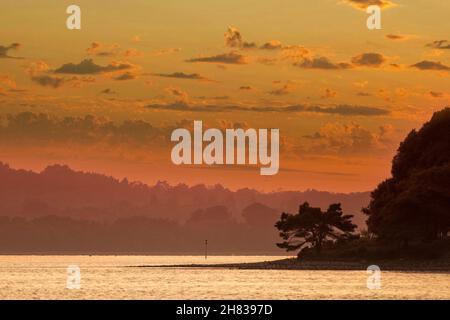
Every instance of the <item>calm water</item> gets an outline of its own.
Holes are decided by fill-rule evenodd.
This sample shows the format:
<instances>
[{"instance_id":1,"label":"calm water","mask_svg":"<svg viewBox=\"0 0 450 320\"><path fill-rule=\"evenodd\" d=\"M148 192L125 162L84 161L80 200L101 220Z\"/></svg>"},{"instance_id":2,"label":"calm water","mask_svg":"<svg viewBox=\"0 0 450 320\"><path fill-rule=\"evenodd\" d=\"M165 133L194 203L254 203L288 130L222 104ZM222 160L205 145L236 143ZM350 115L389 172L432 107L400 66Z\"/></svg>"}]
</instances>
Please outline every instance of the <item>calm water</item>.
<instances>
[{"instance_id":1,"label":"calm water","mask_svg":"<svg viewBox=\"0 0 450 320\"><path fill-rule=\"evenodd\" d=\"M378 290L369 290L366 286L367 275L365 271L298 271L203 269L175 268L132 268L128 266L197 263L205 263L204 257L192 256L0 256L0 299L7 299L450 299L450 274L430 273L382 272L382 288ZM279 259L279 257L257 256L214 256L208 258L207 263L254 262ZM81 287L78 291L66 289L67 267L72 264L79 265L81 272Z\"/></svg>"}]
</instances>

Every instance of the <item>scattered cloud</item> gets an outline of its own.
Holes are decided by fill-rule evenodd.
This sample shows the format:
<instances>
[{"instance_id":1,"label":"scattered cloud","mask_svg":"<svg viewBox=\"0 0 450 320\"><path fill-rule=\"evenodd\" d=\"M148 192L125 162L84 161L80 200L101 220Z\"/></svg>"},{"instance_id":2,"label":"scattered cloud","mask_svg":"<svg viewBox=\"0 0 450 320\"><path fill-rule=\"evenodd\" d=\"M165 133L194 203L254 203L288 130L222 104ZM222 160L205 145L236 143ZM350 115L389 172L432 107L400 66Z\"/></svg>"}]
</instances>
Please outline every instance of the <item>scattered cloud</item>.
<instances>
[{"instance_id":1,"label":"scattered cloud","mask_svg":"<svg viewBox=\"0 0 450 320\"><path fill-rule=\"evenodd\" d=\"M92 115L88 115L81 117L60 117L44 113L22 112L23 113L0 115L0 143L11 143L15 144L19 143L35 145L38 144L60 144L65 146L69 143L82 144L99 144L133 146L146 145L168 145L172 128L167 127L155 127L151 123L141 120L126 120L120 123L113 122L104 117L99 117Z\"/></svg>"},{"instance_id":2,"label":"scattered cloud","mask_svg":"<svg viewBox=\"0 0 450 320\"><path fill-rule=\"evenodd\" d=\"M176 98L176 104L183 105L186 107L188 107L187 103L188 104L190 99L188 93L180 89L172 87L170 87L165 89L166 91L167 92Z\"/></svg>"},{"instance_id":3,"label":"scattered cloud","mask_svg":"<svg viewBox=\"0 0 450 320\"><path fill-rule=\"evenodd\" d=\"M358 66L373 67L378 67L382 65L386 60L383 56L383 55L376 53L362 53L352 58L352 62L353 64Z\"/></svg>"},{"instance_id":4,"label":"scattered cloud","mask_svg":"<svg viewBox=\"0 0 450 320\"><path fill-rule=\"evenodd\" d=\"M230 25L224 35L225 41L226 46L233 48L240 48L242 44L242 36L239 30L231 26Z\"/></svg>"},{"instance_id":5,"label":"scattered cloud","mask_svg":"<svg viewBox=\"0 0 450 320\"><path fill-rule=\"evenodd\" d=\"M284 45L281 41L277 40L271 40L259 45L257 43L244 41L241 32L237 28L230 26L224 35L225 39L225 46L235 49L256 49L272 51L283 51L282 55L284 59L292 58L305 57L309 50L299 45ZM259 58L263 63L263 58Z\"/></svg>"},{"instance_id":6,"label":"scattered cloud","mask_svg":"<svg viewBox=\"0 0 450 320\"><path fill-rule=\"evenodd\" d=\"M260 48L264 50L279 50L283 48L283 46L281 42L277 40L271 40L271 41L264 43Z\"/></svg>"},{"instance_id":7,"label":"scattered cloud","mask_svg":"<svg viewBox=\"0 0 450 320\"><path fill-rule=\"evenodd\" d=\"M246 57L236 52L231 52L227 53L221 54L210 56L209 56L194 58L185 61L188 62L202 62L211 63L232 64L247 64L248 62Z\"/></svg>"},{"instance_id":8,"label":"scattered cloud","mask_svg":"<svg viewBox=\"0 0 450 320\"><path fill-rule=\"evenodd\" d=\"M335 63L329 60L328 58L324 57L318 57L314 58L305 58L302 62L294 63L295 66L306 69L318 69L331 70L348 69L352 67L352 65L348 63Z\"/></svg>"},{"instance_id":9,"label":"scattered cloud","mask_svg":"<svg viewBox=\"0 0 450 320\"><path fill-rule=\"evenodd\" d=\"M306 58L311 55L311 51L303 46L299 45L286 45L288 46L283 46L281 52L281 58L284 60L291 60L298 61L302 59Z\"/></svg>"},{"instance_id":10,"label":"scattered cloud","mask_svg":"<svg viewBox=\"0 0 450 320\"><path fill-rule=\"evenodd\" d=\"M378 68L388 60L381 54L377 53L363 53L355 56L351 59L351 63L343 62L339 62L337 63L332 61L328 58L323 56L310 58L310 57L304 55L303 59L298 62L296 62L292 65L305 69L311 69L334 70L343 70L350 69L356 67L369 67ZM309 54L305 52L305 55Z\"/></svg>"},{"instance_id":11,"label":"scattered cloud","mask_svg":"<svg viewBox=\"0 0 450 320\"><path fill-rule=\"evenodd\" d=\"M156 76L170 78L185 79L190 80L194 80L211 81L211 80L205 77L204 77L197 73L188 74L183 72L175 72L173 73L166 74L164 73L157 73L152 75Z\"/></svg>"},{"instance_id":12,"label":"scattered cloud","mask_svg":"<svg viewBox=\"0 0 450 320\"><path fill-rule=\"evenodd\" d=\"M118 44L103 44L99 42L95 41L91 43L90 47L85 50L88 55L100 57L110 57L122 55L126 57L131 57L142 56L143 52L133 48L126 49L123 52Z\"/></svg>"},{"instance_id":13,"label":"scattered cloud","mask_svg":"<svg viewBox=\"0 0 450 320\"><path fill-rule=\"evenodd\" d=\"M428 93L430 97L435 98L442 98L444 97L444 93L441 92L431 91Z\"/></svg>"},{"instance_id":14,"label":"scattered cloud","mask_svg":"<svg viewBox=\"0 0 450 320\"><path fill-rule=\"evenodd\" d=\"M37 75L31 77L31 80L36 83L42 86L46 87L50 87L55 89L61 87L65 81L63 78L50 76L48 75Z\"/></svg>"},{"instance_id":15,"label":"scattered cloud","mask_svg":"<svg viewBox=\"0 0 450 320\"><path fill-rule=\"evenodd\" d=\"M318 153L327 152L325 153L350 154L383 151L390 148L394 141L393 136L394 131L392 125L384 125L379 127L377 132L373 132L365 128L358 124L354 123L340 124L342 123L328 123L320 128L319 130L311 135L306 135L302 137L314 142L310 148L309 152Z\"/></svg>"},{"instance_id":16,"label":"scattered cloud","mask_svg":"<svg viewBox=\"0 0 450 320\"><path fill-rule=\"evenodd\" d=\"M224 35L225 41L225 45L228 47L232 48L247 49L256 48L257 46L256 44L252 42L248 42L244 41L240 32L237 28L231 26L230 25Z\"/></svg>"},{"instance_id":17,"label":"scattered cloud","mask_svg":"<svg viewBox=\"0 0 450 320\"><path fill-rule=\"evenodd\" d=\"M395 34L389 34L385 36L387 39L397 41L401 41L406 40L410 38L411 37L407 35Z\"/></svg>"},{"instance_id":18,"label":"scattered cloud","mask_svg":"<svg viewBox=\"0 0 450 320\"><path fill-rule=\"evenodd\" d=\"M421 70L429 70L446 71L450 70L450 67L449 67L445 65L440 62L437 62L425 60L410 66L412 67Z\"/></svg>"},{"instance_id":19,"label":"scattered cloud","mask_svg":"<svg viewBox=\"0 0 450 320\"><path fill-rule=\"evenodd\" d=\"M106 45L96 41L95 41L91 43L90 47L86 49L86 54L91 55L103 57L108 57L118 55L120 46L118 44Z\"/></svg>"},{"instance_id":20,"label":"scattered cloud","mask_svg":"<svg viewBox=\"0 0 450 320\"><path fill-rule=\"evenodd\" d=\"M251 86L242 86L238 88L240 89L238 90L249 91L253 90L255 89Z\"/></svg>"},{"instance_id":21,"label":"scattered cloud","mask_svg":"<svg viewBox=\"0 0 450 320\"><path fill-rule=\"evenodd\" d=\"M450 49L450 41L446 40L438 40L426 45L428 47L430 47L434 49Z\"/></svg>"},{"instance_id":22,"label":"scattered cloud","mask_svg":"<svg viewBox=\"0 0 450 320\"><path fill-rule=\"evenodd\" d=\"M41 60L37 61L35 61L31 62L25 66L25 70L30 76L34 76L40 73L45 72L49 70L49 67L47 63Z\"/></svg>"},{"instance_id":23,"label":"scattered cloud","mask_svg":"<svg viewBox=\"0 0 450 320\"><path fill-rule=\"evenodd\" d=\"M1 58L16 59L24 59L21 57L17 57L9 55L9 52L12 51L19 49L21 46L21 44L17 43L12 43L11 45L7 46L0 45L0 60Z\"/></svg>"},{"instance_id":24,"label":"scattered cloud","mask_svg":"<svg viewBox=\"0 0 450 320\"><path fill-rule=\"evenodd\" d=\"M54 73L61 74L97 74L121 71L133 68L132 64L125 62L114 62L105 66L98 65L94 63L92 59L86 59L77 64L71 63L64 64L60 67L54 71Z\"/></svg>"},{"instance_id":25,"label":"scattered cloud","mask_svg":"<svg viewBox=\"0 0 450 320\"><path fill-rule=\"evenodd\" d=\"M65 83L70 81L77 82L78 78L74 77L68 81L63 78L54 76L47 74L49 67L47 63L41 60L31 62L24 66L26 72L30 77L31 81L41 86L46 87L50 87L56 89L61 87Z\"/></svg>"},{"instance_id":26,"label":"scattered cloud","mask_svg":"<svg viewBox=\"0 0 450 320\"><path fill-rule=\"evenodd\" d=\"M117 93L113 90L109 88L107 88L105 89L101 91L100 90L100 94L104 94L109 95L115 94Z\"/></svg>"},{"instance_id":27,"label":"scattered cloud","mask_svg":"<svg viewBox=\"0 0 450 320\"><path fill-rule=\"evenodd\" d=\"M298 86L298 82L293 80L289 80L285 82L285 84L278 88L270 91L268 93L272 95L279 96L286 95L292 93L297 86ZM274 83L272 84L280 85L278 84L283 84L283 81L276 80L272 82Z\"/></svg>"},{"instance_id":28,"label":"scattered cloud","mask_svg":"<svg viewBox=\"0 0 450 320\"><path fill-rule=\"evenodd\" d=\"M137 78L137 75L130 72L126 72L124 73L119 75L113 78L115 80L121 81L132 80Z\"/></svg>"}]
</instances>

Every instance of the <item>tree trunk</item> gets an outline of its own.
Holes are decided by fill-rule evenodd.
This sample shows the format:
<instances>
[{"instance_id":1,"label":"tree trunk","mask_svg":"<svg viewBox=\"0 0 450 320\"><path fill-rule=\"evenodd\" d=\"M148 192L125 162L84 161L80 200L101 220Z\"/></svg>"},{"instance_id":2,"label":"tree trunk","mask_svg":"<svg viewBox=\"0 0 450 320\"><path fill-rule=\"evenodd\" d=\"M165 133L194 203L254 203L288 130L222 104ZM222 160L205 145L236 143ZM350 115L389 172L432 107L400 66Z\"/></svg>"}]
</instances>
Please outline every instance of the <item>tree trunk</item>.
<instances>
[{"instance_id":1,"label":"tree trunk","mask_svg":"<svg viewBox=\"0 0 450 320\"><path fill-rule=\"evenodd\" d=\"M316 243L316 252L319 256L321 254L322 248L322 241L319 239Z\"/></svg>"}]
</instances>

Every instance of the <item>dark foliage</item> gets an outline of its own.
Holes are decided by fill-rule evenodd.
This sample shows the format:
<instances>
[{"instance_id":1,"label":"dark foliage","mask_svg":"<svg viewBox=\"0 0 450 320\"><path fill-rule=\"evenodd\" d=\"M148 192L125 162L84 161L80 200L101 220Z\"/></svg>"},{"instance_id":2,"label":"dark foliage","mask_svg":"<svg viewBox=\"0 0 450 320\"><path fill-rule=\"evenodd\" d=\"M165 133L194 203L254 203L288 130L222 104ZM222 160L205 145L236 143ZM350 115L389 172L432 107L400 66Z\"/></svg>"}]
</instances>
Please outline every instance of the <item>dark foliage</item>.
<instances>
[{"instance_id":1,"label":"dark foliage","mask_svg":"<svg viewBox=\"0 0 450 320\"><path fill-rule=\"evenodd\" d=\"M370 232L382 239L397 240L405 245L414 241L433 240L445 237L450 230L450 107L434 114L431 120L425 124L419 131L413 130L401 144L396 155L393 160L392 171L392 178L384 181L372 192L370 205L362 210L369 216L367 223Z\"/></svg>"},{"instance_id":2,"label":"dark foliage","mask_svg":"<svg viewBox=\"0 0 450 320\"><path fill-rule=\"evenodd\" d=\"M312 207L306 202L299 207L299 214L282 213L280 220L274 225L280 232L280 236L284 241L276 245L289 251L307 248L311 246L315 249L317 253L320 253L324 243L330 241L334 242L347 240L355 238L354 232L356 225L351 222L352 215L344 215L340 204L333 204L324 212L319 208Z\"/></svg>"}]
</instances>

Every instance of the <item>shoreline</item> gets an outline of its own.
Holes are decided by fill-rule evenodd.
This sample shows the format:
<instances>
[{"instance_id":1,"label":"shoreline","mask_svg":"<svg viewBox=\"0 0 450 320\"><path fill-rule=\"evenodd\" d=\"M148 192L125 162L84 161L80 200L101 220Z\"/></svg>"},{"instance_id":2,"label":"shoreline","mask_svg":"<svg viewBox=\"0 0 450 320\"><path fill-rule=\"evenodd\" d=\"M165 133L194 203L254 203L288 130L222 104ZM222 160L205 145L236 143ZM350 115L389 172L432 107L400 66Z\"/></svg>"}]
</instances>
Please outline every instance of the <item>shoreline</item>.
<instances>
[{"instance_id":1,"label":"shoreline","mask_svg":"<svg viewBox=\"0 0 450 320\"><path fill-rule=\"evenodd\" d=\"M216 264L196 264L174 265L148 265L136 266L140 268L217 268L228 269L251 270L313 270L356 271L366 271L368 266L373 265L379 266L381 270L390 271L425 272L431 272L450 273L450 260L409 260L359 261L332 261L310 260L300 261L294 258L259 262L253 263L238 263Z\"/></svg>"}]
</instances>

